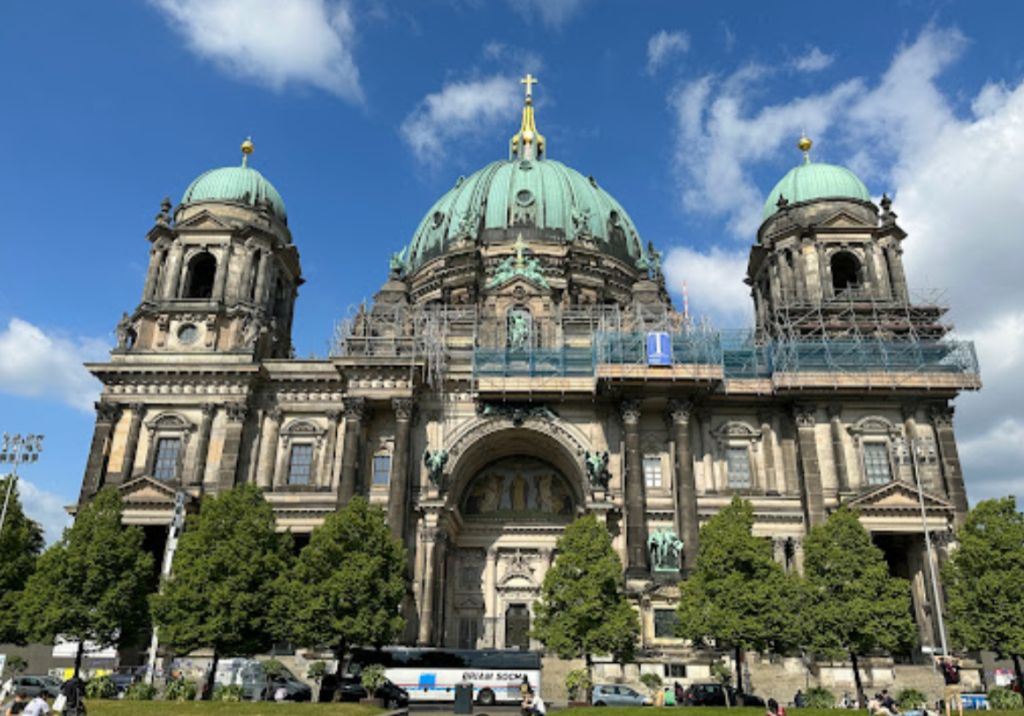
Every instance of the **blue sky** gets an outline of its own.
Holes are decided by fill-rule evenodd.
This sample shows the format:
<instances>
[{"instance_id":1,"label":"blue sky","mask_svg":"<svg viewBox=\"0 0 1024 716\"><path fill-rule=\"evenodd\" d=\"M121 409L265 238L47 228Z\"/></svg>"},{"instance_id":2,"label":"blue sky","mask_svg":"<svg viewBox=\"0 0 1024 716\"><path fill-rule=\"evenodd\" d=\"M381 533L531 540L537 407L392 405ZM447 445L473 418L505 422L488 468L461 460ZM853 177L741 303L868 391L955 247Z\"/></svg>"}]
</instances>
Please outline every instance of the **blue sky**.
<instances>
[{"instance_id":1,"label":"blue sky","mask_svg":"<svg viewBox=\"0 0 1024 716\"><path fill-rule=\"evenodd\" d=\"M299 355L325 355L335 320L384 283L389 254L407 243L424 212L457 178L507 154L507 139L518 129L522 74L536 74L537 120L552 156L595 178L628 209L642 236L667 252L666 267L676 300L686 279L691 309L724 326L745 326L750 319L742 272L765 194L800 157L795 145L802 128L816 141L813 158L853 168L876 197L887 191L910 237L905 246L909 277L914 286L946 288L960 336L977 340L986 389L959 399L957 423L970 499L1024 493L1024 292L1018 235L1024 223L1024 52L1018 38L1024 10L1013 3L918 2L815 3L701 3L676 0L423 0L415 2L296 0L94 0L88 3L5 3L0 10L0 187L5 269L0 291L0 431L46 433L44 460L23 470L26 508L54 534L62 523L61 507L77 497L93 423L91 404L99 387L78 364L105 358L117 319L139 301L149 248L144 238L165 194L177 202L191 180L209 168L237 163L240 142L250 134L257 148L253 163L283 194L308 283L301 289L294 337Z\"/></svg>"}]
</instances>

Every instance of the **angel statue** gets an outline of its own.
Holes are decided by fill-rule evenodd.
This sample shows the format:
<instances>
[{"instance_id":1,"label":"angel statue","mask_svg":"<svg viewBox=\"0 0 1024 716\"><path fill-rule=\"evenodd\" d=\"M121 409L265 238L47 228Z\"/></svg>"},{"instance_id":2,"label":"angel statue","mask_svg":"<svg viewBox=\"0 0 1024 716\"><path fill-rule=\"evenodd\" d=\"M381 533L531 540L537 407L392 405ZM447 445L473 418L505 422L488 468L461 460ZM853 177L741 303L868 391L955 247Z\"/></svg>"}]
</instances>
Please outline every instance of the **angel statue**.
<instances>
[{"instance_id":1,"label":"angel statue","mask_svg":"<svg viewBox=\"0 0 1024 716\"><path fill-rule=\"evenodd\" d=\"M425 448L423 456L423 460L428 472L428 479L431 485L435 487L440 487L441 478L449 458L448 450L442 448L437 450L432 453L429 448Z\"/></svg>"},{"instance_id":2,"label":"angel statue","mask_svg":"<svg viewBox=\"0 0 1024 716\"><path fill-rule=\"evenodd\" d=\"M608 468L610 456L608 451L601 452L588 450L584 452L587 471L591 483L595 488L602 489L607 489L610 478L610 474Z\"/></svg>"}]
</instances>

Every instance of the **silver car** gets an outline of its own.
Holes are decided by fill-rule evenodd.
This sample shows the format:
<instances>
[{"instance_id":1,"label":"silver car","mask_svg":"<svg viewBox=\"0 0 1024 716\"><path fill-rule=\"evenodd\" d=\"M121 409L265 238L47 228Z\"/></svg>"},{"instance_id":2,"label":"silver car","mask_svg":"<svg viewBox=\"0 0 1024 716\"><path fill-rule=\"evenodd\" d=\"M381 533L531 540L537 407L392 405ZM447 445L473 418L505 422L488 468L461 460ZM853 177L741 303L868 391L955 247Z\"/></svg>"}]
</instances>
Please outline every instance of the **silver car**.
<instances>
[{"instance_id":1,"label":"silver car","mask_svg":"<svg viewBox=\"0 0 1024 716\"><path fill-rule=\"evenodd\" d=\"M593 687L592 702L594 706L647 706L652 704L652 699L625 685L600 684Z\"/></svg>"}]
</instances>

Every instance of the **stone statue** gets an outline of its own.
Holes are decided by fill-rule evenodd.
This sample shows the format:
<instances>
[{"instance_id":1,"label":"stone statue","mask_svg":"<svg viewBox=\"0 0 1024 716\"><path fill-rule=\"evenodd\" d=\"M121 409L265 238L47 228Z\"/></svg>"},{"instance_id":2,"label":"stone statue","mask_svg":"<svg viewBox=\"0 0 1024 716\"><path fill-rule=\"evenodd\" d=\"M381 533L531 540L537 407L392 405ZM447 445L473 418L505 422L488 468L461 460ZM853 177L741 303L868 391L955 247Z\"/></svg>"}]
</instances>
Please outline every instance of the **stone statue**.
<instances>
[{"instance_id":1,"label":"stone statue","mask_svg":"<svg viewBox=\"0 0 1024 716\"><path fill-rule=\"evenodd\" d=\"M441 479L442 475L449 459L449 455L447 450L443 448L431 452L429 448L425 448L423 456L424 464L428 470L428 480L433 487L440 487Z\"/></svg>"},{"instance_id":2,"label":"stone statue","mask_svg":"<svg viewBox=\"0 0 1024 716\"><path fill-rule=\"evenodd\" d=\"M243 348L254 348L263 329L263 324L259 317L254 313L250 313L245 317L242 328L241 337L241 344Z\"/></svg>"},{"instance_id":3,"label":"stone statue","mask_svg":"<svg viewBox=\"0 0 1024 716\"><path fill-rule=\"evenodd\" d=\"M530 330L528 316L520 312L513 312L509 314L509 347L515 350L526 350L529 346L529 336Z\"/></svg>"},{"instance_id":4,"label":"stone statue","mask_svg":"<svg viewBox=\"0 0 1024 716\"><path fill-rule=\"evenodd\" d=\"M648 246L648 257L651 270L655 280L659 280L663 278L662 263L661 259L662 255L661 252L655 249L653 242L649 241Z\"/></svg>"},{"instance_id":5,"label":"stone statue","mask_svg":"<svg viewBox=\"0 0 1024 716\"><path fill-rule=\"evenodd\" d=\"M587 471L590 480L593 487L601 489L607 489L610 478L610 474L608 467L610 460L610 455L608 451L601 452L588 450L584 452Z\"/></svg>"},{"instance_id":6,"label":"stone statue","mask_svg":"<svg viewBox=\"0 0 1024 716\"><path fill-rule=\"evenodd\" d=\"M132 348L135 338L135 331L131 320L127 312L123 312L123 315L116 327L117 348L126 350Z\"/></svg>"},{"instance_id":7,"label":"stone statue","mask_svg":"<svg viewBox=\"0 0 1024 716\"><path fill-rule=\"evenodd\" d=\"M399 253L395 253L391 254L389 263L391 275L395 278L401 277L405 270L406 261L405 260L405 255L407 251L407 246Z\"/></svg>"},{"instance_id":8,"label":"stone statue","mask_svg":"<svg viewBox=\"0 0 1024 716\"><path fill-rule=\"evenodd\" d=\"M572 227L570 241L574 241L584 235L590 232L589 224L590 212L589 208L580 208L574 205L571 214L571 219Z\"/></svg>"}]
</instances>

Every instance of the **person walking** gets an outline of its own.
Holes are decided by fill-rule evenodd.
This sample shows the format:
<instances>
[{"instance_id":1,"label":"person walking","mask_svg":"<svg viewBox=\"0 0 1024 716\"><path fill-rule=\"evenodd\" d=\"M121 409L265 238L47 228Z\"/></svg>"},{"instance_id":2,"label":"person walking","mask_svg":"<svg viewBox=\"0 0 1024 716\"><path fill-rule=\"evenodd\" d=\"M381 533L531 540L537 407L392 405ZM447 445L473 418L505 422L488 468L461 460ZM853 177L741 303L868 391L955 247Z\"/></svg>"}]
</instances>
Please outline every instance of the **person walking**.
<instances>
[{"instance_id":1,"label":"person walking","mask_svg":"<svg viewBox=\"0 0 1024 716\"><path fill-rule=\"evenodd\" d=\"M937 664L941 671L945 682L944 695L945 710L946 716L950 716L953 702L955 702L959 716L963 716L963 707L961 695L961 675L962 661L949 656L943 655L936 657Z\"/></svg>"},{"instance_id":2,"label":"person walking","mask_svg":"<svg viewBox=\"0 0 1024 716\"><path fill-rule=\"evenodd\" d=\"M664 692L664 706L675 706L676 702L675 689L671 687L665 687Z\"/></svg>"},{"instance_id":3,"label":"person walking","mask_svg":"<svg viewBox=\"0 0 1024 716\"><path fill-rule=\"evenodd\" d=\"M75 675L63 683L60 688L61 693L65 699L65 705L62 712L63 716L85 716L86 710L84 702L85 694L85 685L83 680L79 676Z\"/></svg>"},{"instance_id":4,"label":"person walking","mask_svg":"<svg viewBox=\"0 0 1024 716\"><path fill-rule=\"evenodd\" d=\"M52 712L48 701L48 697L45 693L41 693L30 701L22 712L23 716L44 716Z\"/></svg>"}]
</instances>

